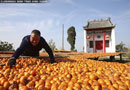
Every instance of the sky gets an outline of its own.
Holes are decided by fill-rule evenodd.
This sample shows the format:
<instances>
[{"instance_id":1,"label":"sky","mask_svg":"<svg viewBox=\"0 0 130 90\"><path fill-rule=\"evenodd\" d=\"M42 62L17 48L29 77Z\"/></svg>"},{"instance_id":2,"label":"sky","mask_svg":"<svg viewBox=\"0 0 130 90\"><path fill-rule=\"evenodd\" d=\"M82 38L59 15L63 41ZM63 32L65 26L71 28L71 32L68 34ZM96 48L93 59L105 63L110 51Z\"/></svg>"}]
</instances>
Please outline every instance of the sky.
<instances>
[{"instance_id":1,"label":"sky","mask_svg":"<svg viewBox=\"0 0 130 90\"><path fill-rule=\"evenodd\" d=\"M41 35L45 38L47 42L52 39L55 43L57 49L60 50L62 47L62 26L64 23L64 46L65 50L70 50L70 46L68 42L67 41L67 31L69 27L74 26L76 31L76 40L75 47L79 52L83 51L84 39L84 33L83 26L86 26L88 20L95 20L106 19L111 16L111 22L116 25L115 29L116 39L116 44L119 44L122 40L126 47L130 47L130 32L129 28L130 24L130 0L49 0L48 2L44 3L20 4L10 3L0 3L0 40L3 41L8 41L9 43L13 43L14 49L18 48L21 42L23 37L30 34L33 29L37 29L41 31Z\"/></svg>"}]
</instances>

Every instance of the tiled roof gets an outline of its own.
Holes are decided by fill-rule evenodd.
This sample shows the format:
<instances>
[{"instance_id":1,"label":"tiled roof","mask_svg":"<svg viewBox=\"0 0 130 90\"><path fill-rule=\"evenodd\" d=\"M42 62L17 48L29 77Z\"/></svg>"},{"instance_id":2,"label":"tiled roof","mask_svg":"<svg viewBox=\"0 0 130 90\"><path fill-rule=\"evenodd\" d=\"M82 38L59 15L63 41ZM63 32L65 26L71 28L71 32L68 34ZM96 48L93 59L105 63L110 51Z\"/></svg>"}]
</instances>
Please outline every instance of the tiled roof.
<instances>
[{"instance_id":1,"label":"tiled roof","mask_svg":"<svg viewBox=\"0 0 130 90\"><path fill-rule=\"evenodd\" d=\"M116 26L112 24L110 20L110 18L106 19L108 20L100 20L88 21L87 25L82 28L86 29L90 29L101 28L111 27L115 27Z\"/></svg>"}]
</instances>

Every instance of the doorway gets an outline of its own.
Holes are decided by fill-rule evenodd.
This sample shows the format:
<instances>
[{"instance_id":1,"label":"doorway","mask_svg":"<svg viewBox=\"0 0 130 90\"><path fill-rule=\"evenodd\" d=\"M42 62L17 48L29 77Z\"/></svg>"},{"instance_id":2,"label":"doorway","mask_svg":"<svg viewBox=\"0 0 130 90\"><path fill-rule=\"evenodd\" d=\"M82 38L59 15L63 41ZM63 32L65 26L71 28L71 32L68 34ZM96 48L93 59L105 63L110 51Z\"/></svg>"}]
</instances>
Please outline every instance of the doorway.
<instances>
[{"instance_id":1,"label":"doorway","mask_svg":"<svg viewBox=\"0 0 130 90\"><path fill-rule=\"evenodd\" d=\"M103 41L101 40L99 41L95 41L96 45L96 51L99 50L103 50Z\"/></svg>"}]
</instances>

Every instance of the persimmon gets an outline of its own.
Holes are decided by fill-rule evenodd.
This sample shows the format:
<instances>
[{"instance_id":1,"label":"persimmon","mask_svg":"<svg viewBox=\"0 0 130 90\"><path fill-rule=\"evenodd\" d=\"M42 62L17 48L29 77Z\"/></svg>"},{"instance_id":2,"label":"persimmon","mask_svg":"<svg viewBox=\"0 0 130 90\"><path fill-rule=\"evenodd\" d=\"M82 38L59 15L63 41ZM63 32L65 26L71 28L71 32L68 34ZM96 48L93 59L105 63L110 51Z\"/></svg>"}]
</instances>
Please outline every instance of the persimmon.
<instances>
[{"instance_id":1,"label":"persimmon","mask_svg":"<svg viewBox=\"0 0 130 90\"><path fill-rule=\"evenodd\" d=\"M30 73L28 72L24 72L24 76L27 77L31 76L30 75Z\"/></svg>"},{"instance_id":2,"label":"persimmon","mask_svg":"<svg viewBox=\"0 0 130 90\"><path fill-rule=\"evenodd\" d=\"M43 84L45 84L45 80L41 79L39 82L39 84L45 85Z\"/></svg>"},{"instance_id":3,"label":"persimmon","mask_svg":"<svg viewBox=\"0 0 130 90\"><path fill-rule=\"evenodd\" d=\"M4 85L4 84L7 80L3 78L2 80L1 78L0 84L3 85Z\"/></svg>"},{"instance_id":4,"label":"persimmon","mask_svg":"<svg viewBox=\"0 0 130 90\"><path fill-rule=\"evenodd\" d=\"M27 67L29 65L26 63L25 62L24 67Z\"/></svg>"},{"instance_id":5,"label":"persimmon","mask_svg":"<svg viewBox=\"0 0 130 90\"><path fill-rule=\"evenodd\" d=\"M81 87L82 86L78 83L75 83L74 86L75 87L80 89Z\"/></svg>"},{"instance_id":6,"label":"persimmon","mask_svg":"<svg viewBox=\"0 0 130 90\"><path fill-rule=\"evenodd\" d=\"M29 73L34 76L36 75L36 71L34 70L33 70Z\"/></svg>"},{"instance_id":7,"label":"persimmon","mask_svg":"<svg viewBox=\"0 0 130 90\"><path fill-rule=\"evenodd\" d=\"M113 87L117 89L119 88L119 85L116 83L115 84L114 82Z\"/></svg>"},{"instance_id":8,"label":"persimmon","mask_svg":"<svg viewBox=\"0 0 130 90\"><path fill-rule=\"evenodd\" d=\"M58 88L58 90L66 90L67 86L63 84L60 84Z\"/></svg>"},{"instance_id":9,"label":"persimmon","mask_svg":"<svg viewBox=\"0 0 130 90\"><path fill-rule=\"evenodd\" d=\"M66 77L70 79L72 78L72 75L71 74L67 74L67 76Z\"/></svg>"},{"instance_id":10,"label":"persimmon","mask_svg":"<svg viewBox=\"0 0 130 90\"><path fill-rule=\"evenodd\" d=\"M45 72L44 70L40 70L40 74L42 75L46 73Z\"/></svg>"},{"instance_id":11,"label":"persimmon","mask_svg":"<svg viewBox=\"0 0 130 90\"><path fill-rule=\"evenodd\" d=\"M96 86L97 87L101 85L98 83L99 82L95 80L92 82L92 86L95 87Z\"/></svg>"},{"instance_id":12,"label":"persimmon","mask_svg":"<svg viewBox=\"0 0 130 90\"><path fill-rule=\"evenodd\" d=\"M4 87L2 86L0 86L0 90L4 90Z\"/></svg>"},{"instance_id":13,"label":"persimmon","mask_svg":"<svg viewBox=\"0 0 130 90\"><path fill-rule=\"evenodd\" d=\"M37 89L43 90L41 89L48 90L97 90L104 90L113 90L124 89L122 90L130 89L130 80L129 75L130 77L130 72L129 68L130 64L123 64L115 62L111 62L97 61L88 59L88 57L98 57L116 55L119 53L82 53L78 54L74 53L72 55L66 54L69 57L58 58L54 59L59 63L51 64L49 62L49 58L38 59L36 58L19 58L15 61L18 63L15 67L11 69L7 66L0 67L0 86L5 89L10 89L12 90L24 88L32 90L34 89L39 90ZM0 60L1 63L7 63L8 59L4 58Z\"/></svg>"},{"instance_id":14,"label":"persimmon","mask_svg":"<svg viewBox=\"0 0 130 90\"><path fill-rule=\"evenodd\" d=\"M18 64L17 63L16 68L20 69L22 67Z\"/></svg>"},{"instance_id":15,"label":"persimmon","mask_svg":"<svg viewBox=\"0 0 130 90\"><path fill-rule=\"evenodd\" d=\"M45 84L45 88L50 89L51 88L51 84L50 81L46 80Z\"/></svg>"},{"instance_id":16,"label":"persimmon","mask_svg":"<svg viewBox=\"0 0 130 90\"><path fill-rule=\"evenodd\" d=\"M105 84L110 85L112 84L110 80L106 79L104 80L105 82Z\"/></svg>"},{"instance_id":17,"label":"persimmon","mask_svg":"<svg viewBox=\"0 0 130 90\"><path fill-rule=\"evenodd\" d=\"M28 90L30 89L26 86L22 86L18 89L21 90Z\"/></svg>"},{"instance_id":18,"label":"persimmon","mask_svg":"<svg viewBox=\"0 0 130 90\"><path fill-rule=\"evenodd\" d=\"M74 90L81 90L81 88L77 87L73 87Z\"/></svg>"},{"instance_id":19,"label":"persimmon","mask_svg":"<svg viewBox=\"0 0 130 90\"><path fill-rule=\"evenodd\" d=\"M92 80L97 80L98 78L96 75L92 74L92 76L91 74L89 78Z\"/></svg>"},{"instance_id":20,"label":"persimmon","mask_svg":"<svg viewBox=\"0 0 130 90\"><path fill-rule=\"evenodd\" d=\"M19 75L18 73L18 78L22 78L20 77L24 76L24 73L20 73Z\"/></svg>"},{"instance_id":21,"label":"persimmon","mask_svg":"<svg viewBox=\"0 0 130 90\"><path fill-rule=\"evenodd\" d=\"M20 83L25 85L26 84L28 83L27 77L23 76L20 78Z\"/></svg>"},{"instance_id":22,"label":"persimmon","mask_svg":"<svg viewBox=\"0 0 130 90\"><path fill-rule=\"evenodd\" d=\"M102 85L102 90L109 90L108 86L106 85Z\"/></svg>"},{"instance_id":23,"label":"persimmon","mask_svg":"<svg viewBox=\"0 0 130 90\"><path fill-rule=\"evenodd\" d=\"M68 84L68 86L72 86L73 87L74 86L74 82L70 81Z\"/></svg>"},{"instance_id":24,"label":"persimmon","mask_svg":"<svg viewBox=\"0 0 130 90\"><path fill-rule=\"evenodd\" d=\"M98 81L100 85L104 85L105 83L103 79L98 79Z\"/></svg>"},{"instance_id":25,"label":"persimmon","mask_svg":"<svg viewBox=\"0 0 130 90\"><path fill-rule=\"evenodd\" d=\"M119 90L129 90L128 86L124 84L123 84L119 86Z\"/></svg>"},{"instance_id":26,"label":"persimmon","mask_svg":"<svg viewBox=\"0 0 130 90\"><path fill-rule=\"evenodd\" d=\"M77 78L75 77L74 77L70 80L75 83L76 81L77 83Z\"/></svg>"},{"instance_id":27,"label":"persimmon","mask_svg":"<svg viewBox=\"0 0 130 90\"><path fill-rule=\"evenodd\" d=\"M0 70L1 69L4 67L0 66Z\"/></svg>"},{"instance_id":28,"label":"persimmon","mask_svg":"<svg viewBox=\"0 0 130 90\"><path fill-rule=\"evenodd\" d=\"M7 80L5 83L4 81L3 87L6 89L8 89L10 85L10 84Z\"/></svg>"},{"instance_id":29,"label":"persimmon","mask_svg":"<svg viewBox=\"0 0 130 90\"><path fill-rule=\"evenodd\" d=\"M35 82L34 81L30 81L26 86L29 88L34 88L35 86Z\"/></svg>"},{"instance_id":30,"label":"persimmon","mask_svg":"<svg viewBox=\"0 0 130 90\"><path fill-rule=\"evenodd\" d=\"M9 90L13 90L17 88L18 88L18 83L14 81L9 87Z\"/></svg>"},{"instance_id":31,"label":"persimmon","mask_svg":"<svg viewBox=\"0 0 130 90\"><path fill-rule=\"evenodd\" d=\"M96 86L95 85L93 89L96 90L101 90L101 86L97 85Z\"/></svg>"},{"instance_id":32,"label":"persimmon","mask_svg":"<svg viewBox=\"0 0 130 90\"><path fill-rule=\"evenodd\" d=\"M108 89L113 90L118 90L112 86Z\"/></svg>"},{"instance_id":33,"label":"persimmon","mask_svg":"<svg viewBox=\"0 0 130 90\"><path fill-rule=\"evenodd\" d=\"M38 82L35 82L35 88L38 88L40 85Z\"/></svg>"},{"instance_id":34,"label":"persimmon","mask_svg":"<svg viewBox=\"0 0 130 90\"><path fill-rule=\"evenodd\" d=\"M39 85L38 88L38 90L45 90L45 89L44 85Z\"/></svg>"},{"instance_id":35,"label":"persimmon","mask_svg":"<svg viewBox=\"0 0 130 90\"><path fill-rule=\"evenodd\" d=\"M128 80L126 80L125 83L129 88L130 86L130 81Z\"/></svg>"},{"instance_id":36,"label":"persimmon","mask_svg":"<svg viewBox=\"0 0 130 90\"><path fill-rule=\"evenodd\" d=\"M47 76L45 75L41 75L41 77L40 75L41 79L46 80Z\"/></svg>"},{"instance_id":37,"label":"persimmon","mask_svg":"<svg viewBox=\"0 0 130 90\"><path fill-rule=\"evenodd\" d=\"M51 87L51 90L58 90L58 84L57 83L53 83Z\"/></svg>"},{"instance_id":38,"label":"persimmon","mask_svg":"<svg viewBox=\"0 0 130 90\"><path fill-rule=\"evenodd\" d=\"M31 80L35 77L33 75L28 75L30 76L26 78L29 80Z\"/></svg>"},{"instance_id":39,"label":"persimmon","mask_svg":"<svg viewBox=\"0 0 130 90\"><path fill-rule=\"evenodd\" d=\"M70 86L65 90L73 90L73 88L74 87Z\"/></svg>"}]
</instances>

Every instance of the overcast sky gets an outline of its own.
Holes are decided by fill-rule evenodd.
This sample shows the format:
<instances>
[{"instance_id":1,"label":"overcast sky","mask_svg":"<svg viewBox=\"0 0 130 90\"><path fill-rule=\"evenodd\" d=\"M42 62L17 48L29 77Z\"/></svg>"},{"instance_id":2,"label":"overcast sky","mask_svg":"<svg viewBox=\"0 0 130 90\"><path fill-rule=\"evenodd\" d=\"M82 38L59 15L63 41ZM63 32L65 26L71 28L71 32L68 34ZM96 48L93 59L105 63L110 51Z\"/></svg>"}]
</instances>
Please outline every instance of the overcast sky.
<instances>
[{"instance_id":1,"label":"overcast sky","mask_svg":"<svg viewBox=\"0 0 130 90\"><path fill-rule=\"evenodd\" d=\"M0 3L0 40L3 41L8 41L9 43L13 43L15 50L19 46L23 37L30 34L33 29L39 29L41 32L43 37L48 41L52 38L55 43L57 48L61 50L62 44L62 24L64 24L65 36L65 49L68 50L70 49L70 46L67 41L67 30L70 26L74 26L76 30L77 35L76 38L76 49L79 51L83 51L83 26L87 25L87 20L102 19L106 19L111 16L111 20L113 24L116 24L115 30L116 32L116 44L118 44L122 41L127 45L125 46L130 47L130 19L130 0L48 0L50 1L46 3L28 4L8 4Z\"/></svg>"}]
</instances>

